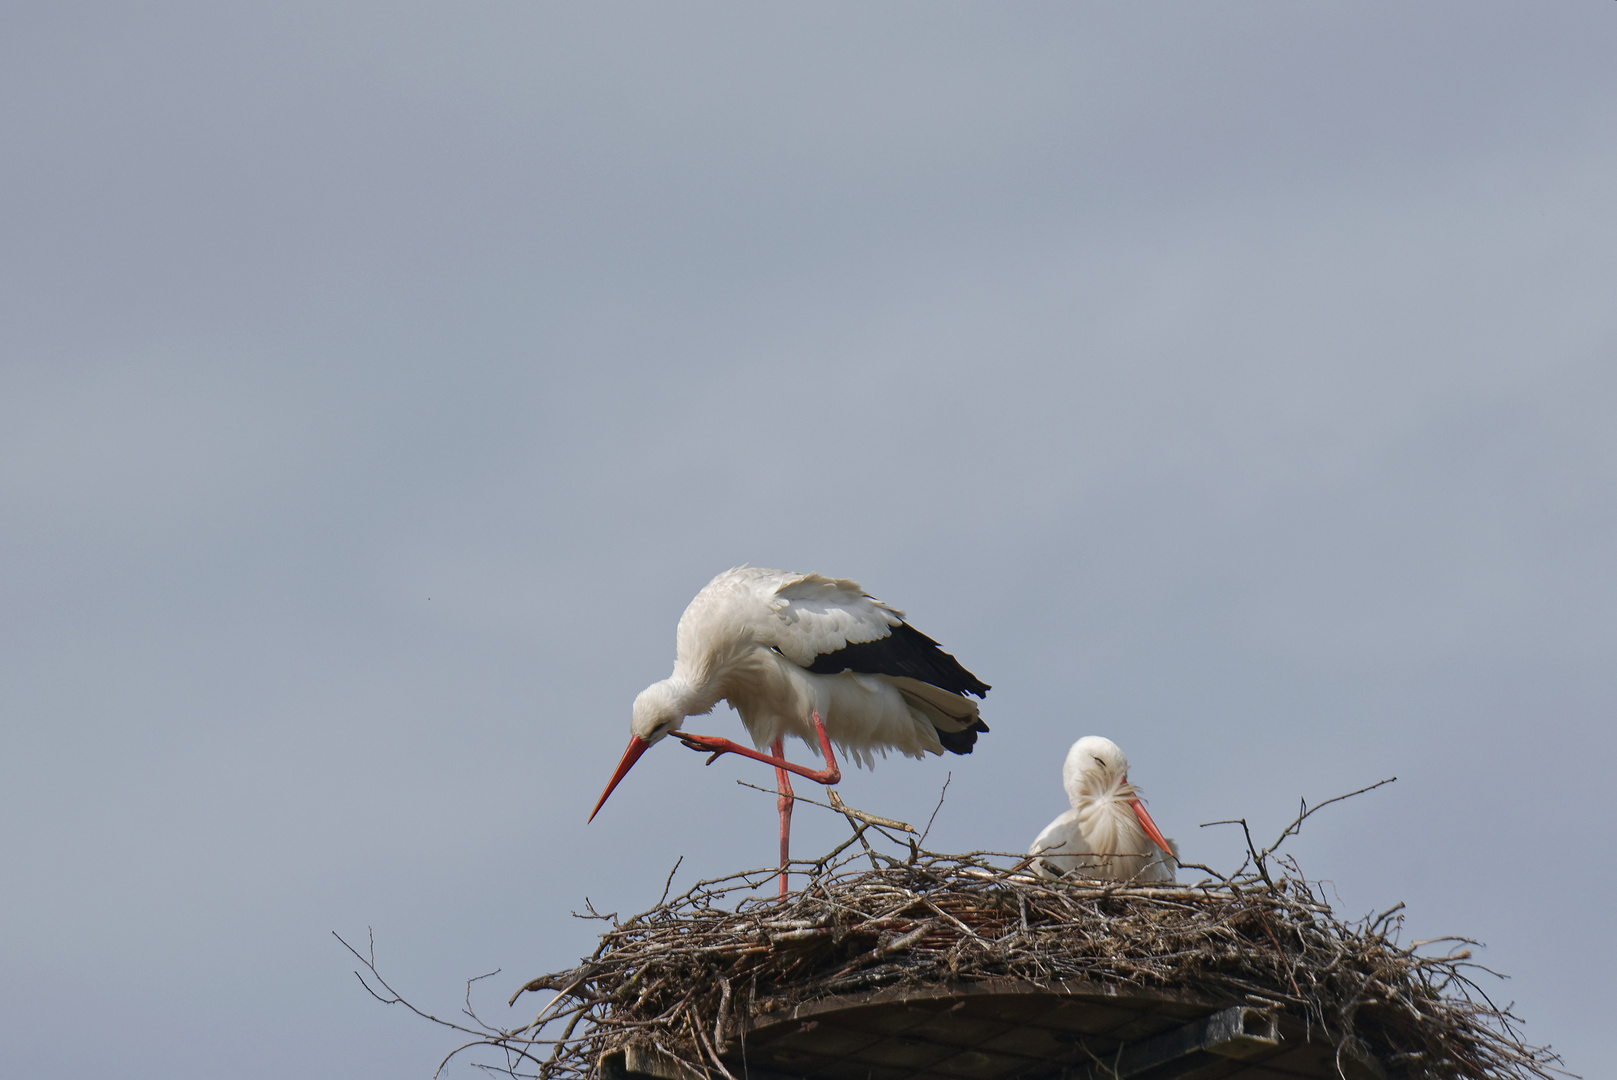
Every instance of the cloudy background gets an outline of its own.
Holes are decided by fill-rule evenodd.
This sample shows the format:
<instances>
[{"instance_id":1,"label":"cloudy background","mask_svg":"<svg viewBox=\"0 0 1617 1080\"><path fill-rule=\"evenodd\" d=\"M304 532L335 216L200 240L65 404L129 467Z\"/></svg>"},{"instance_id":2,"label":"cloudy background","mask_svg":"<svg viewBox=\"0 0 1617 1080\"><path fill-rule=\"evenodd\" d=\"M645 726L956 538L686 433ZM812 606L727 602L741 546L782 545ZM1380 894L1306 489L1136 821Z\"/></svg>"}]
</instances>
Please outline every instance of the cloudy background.
<instances>
[{"instance_id":1,"label":"cloudy background","mask_svg":"<svg viewBox=\"0 0 1617 1080\"><path fill-rule=\"evenodd\" d=\"M593 947L573 908L644 909L680 854L680 881L768 862L776 825L765 770L658 747L590 827L583 819L624 747L632 695L668 671L678 613L713 573L742 562L854 576L992 682L988 735L971 758L888 762L843 784L850 803L917 822L953 775L930 845L1019 849L1063 806L1058 760L1075 737L1106 733L1126 748L1158 820L1196 858L1233 867L1239 837L1198 823L1243 814L1272 836L1298 805L1396 774L1398 783L1315 817L1291 848L1353 914L1409 903L1409 936L1475 935L1536 1040L1591 1076L1612 1059L1613 726L1617 679L1617 6L1610 3L643 5L277 3L273 5L17 3L0 18L0 1059L17 1077L428 1076L451 1040L365 995L331 932L375 940L382 970L424 1008L453 1014L468 977L502 967L475 1002L502 1023L511 988ZM824 851L840 830L805 808L797 851ZM692 729L738 735L724 710Z\"/></svg>"}]
</instances>

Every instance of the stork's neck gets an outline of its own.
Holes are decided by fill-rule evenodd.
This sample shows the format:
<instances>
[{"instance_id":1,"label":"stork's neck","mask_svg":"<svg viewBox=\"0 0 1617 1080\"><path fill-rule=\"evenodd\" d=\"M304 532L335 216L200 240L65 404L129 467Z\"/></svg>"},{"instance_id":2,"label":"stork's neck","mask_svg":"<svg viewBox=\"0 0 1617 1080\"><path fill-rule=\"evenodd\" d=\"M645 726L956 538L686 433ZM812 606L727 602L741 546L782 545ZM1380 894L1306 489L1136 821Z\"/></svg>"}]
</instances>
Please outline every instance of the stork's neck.
<instances>
[{"instance_id":1,"label":"stork's neck","mask_svg":"<svg viewBox=\"0 0 1617 1080\"><path fill-rule=\"evenodd\" d=\"M708 714L713 709L722 695L714 687L695 682L677 670L658 686L663 687L680 714L687 716Z\"/></svg>"},{"instance_id":2,"label":"stork's neck","mask_svg":"<svg viewBox=\"0 0 1617 1080\"><path fill-rule=\"evenodd\" d=\"M720 700L727 697L733 677L755 657L759 650L747 634L705 643L698 649L682 639L672 674L666 682L683 703L685 715L702 715L711 711Z\"/></svg>"},{"instance_id":3,"label":"stork's neck","mask_svg":"<svg viewBox=\"0 0 1617 1080\"><path fill-rule=\"evenodd\" d=\"M1136 788L1125 778L1109 784L1105 782L1086 784L1070 795L1073 808L1082 811L1112 803L1125 803L1139 797Z\"/></svg>"}]
</instances>

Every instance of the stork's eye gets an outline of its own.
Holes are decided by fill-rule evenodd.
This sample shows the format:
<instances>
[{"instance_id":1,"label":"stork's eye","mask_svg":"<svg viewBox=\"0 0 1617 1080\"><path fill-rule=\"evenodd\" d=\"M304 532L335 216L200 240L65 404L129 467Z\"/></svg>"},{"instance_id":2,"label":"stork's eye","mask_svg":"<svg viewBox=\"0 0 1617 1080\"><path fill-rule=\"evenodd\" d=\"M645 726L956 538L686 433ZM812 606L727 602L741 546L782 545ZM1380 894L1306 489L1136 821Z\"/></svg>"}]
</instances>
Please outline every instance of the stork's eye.
<instances>
[{"instance_id":1,"label":"stork's eye","mask_svg":"<svg viewBox=\"0 0 1617 1080\"><path fill-rule=\"evenodd\" d=\"M1101 759L1097 756L1092 757L1101 768L1106 768L1106 762Z\"/></svg>"}]
</instances>

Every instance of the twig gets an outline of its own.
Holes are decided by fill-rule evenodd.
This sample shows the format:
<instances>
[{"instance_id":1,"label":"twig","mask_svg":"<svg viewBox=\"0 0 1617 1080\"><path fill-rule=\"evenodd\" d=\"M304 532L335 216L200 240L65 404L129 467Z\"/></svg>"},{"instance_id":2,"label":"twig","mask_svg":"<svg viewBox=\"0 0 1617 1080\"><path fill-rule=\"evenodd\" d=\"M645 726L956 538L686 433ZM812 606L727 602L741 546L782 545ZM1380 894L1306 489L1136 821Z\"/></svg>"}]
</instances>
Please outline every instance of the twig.
<instances>
[{"instance_id":1,"label":"twig","mask_svg":"<svg viewBox=\"0 0 1617 1080\"><path fill-rule=\"evenodd\" d=\"M831 808L871 825L895 829L899 831L912 834L916 831L908 824L892 819L881 817L847 806L835 789L828 789L827 794Z\"/></svg>"},{"instance_id":2,"label":"twig","mask_svg":"<svg viewBox=\"0 0 1617 1080\"><path fill-rule=\"evenodd\" d=\"M667 878L657 906L660 907L667 901L667 895L674 877L683 860L683 854L676 861Z\"/></svg>"},{"instance_id":3,"label":"twig","mask_svg":"<svg viewBox=\"0 0 1617 1080\"><path fill-rule=\"evenodd\" d=\"M1277 840L1257 856L1257 861L1261 862L1280 847L1287 838L1300 832L1300 827L1303 821L1325 807L1344 800L1373 790L1396 781L1397 777L1393 776L1355 791L1326 800L1312 808L1308 807L1304 799L1302 803L1302 812L1282 832Z\"/></svg>"},{"instance_id":4,"label":"twig","mask_svg":"<svg viewBox=\"0 0 1617 1080\"><path fill-rule=\"evenodd\" d=\"M828 790L828 798L832 804L832 808L840 811L853 829L853 837L861 846L869 860L873 869L880 869L879 857L865 836L867 830L873 824L869 822L861 823L850 809L845 806L837 793L833 790Z\"/></svg>"},{"instance_id":5,"label":"twig","mask_svg":"<svg viewBox=\"0 0 1617 1080\"><path fill-rule=\"evenodd\" d=\"M1267 860L1290 836L1298 834L1302 823L1313 814L1327 806L1370 791L1396 781L1394 776L1349 793L1331 798L1312 808L1308 807L1305 798L1301 803L1301 812L1282 832L1275 842L1260 852L1255 848L1246 818L1230 819L1204 823L1200 827L1232 824L1239 824L1242 828L1250 858L1258 873L1270 888L1276 887L1267 869Z\"/></svg>"},{"instance_id":6,"label":"twig","mask_svg":"<svg viewBox=\"0 0 1617 1080\"><path fill-rule=\"evenodd\" d=\"M490 972L467 980L465 991L465 1006L462 1012L475 1021L477 1018L470 1002L470 992L472 984L500 973L501 969L497 968Z\"/></svg>"},{"instance_id":7,"label":"twig","mask_svg":"<svg viewBox=\"0 0 1617 1080\"><path fill-rule=\"evenodd\" d=\"M798 802L806 803L857 818L868 824L889 828L908 833L916 833L912 826L893 819L881 817L847 806L834 789L827 789L831 803L823 803L794 793L793 799ZM748 787L772 795L779 795L776 790L737 780L740 786Z\"/></svg>"},{"instance_id":8,"label":"twig","mask_svg":"<svg viewBox=\"0 0 1617 1080\"><path fill-rule=\"evenodd\" d=\"M924 844L937 814L943 804L949 784L952 779L952 771L946 773L946 778L941 788L938 802L928 820L927 824L920 837L919 843Z\"/></svg>"},{"instance_id":9,"label":"twig","mask_svg":"<svg viewBox=\"0 0 1617 1080\"><path fill-rule=\"evenodd\" d=\"M1275 887L1262 858L1258 855L1245 817L1204 823L1200 827L1209 827L1218 825L1237 824L1242 827L1248 851L1261 877L1271 889Z\"/></svg>"}]
</instances>

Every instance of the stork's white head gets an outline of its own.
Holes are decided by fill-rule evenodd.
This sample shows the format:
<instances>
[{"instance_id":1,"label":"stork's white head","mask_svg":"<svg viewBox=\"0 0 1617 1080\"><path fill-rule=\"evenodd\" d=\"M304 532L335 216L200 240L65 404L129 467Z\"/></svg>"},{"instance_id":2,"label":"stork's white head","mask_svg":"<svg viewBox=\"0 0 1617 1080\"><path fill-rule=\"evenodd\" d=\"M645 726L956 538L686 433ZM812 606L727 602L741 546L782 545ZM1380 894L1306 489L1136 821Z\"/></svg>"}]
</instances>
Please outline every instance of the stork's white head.
<instances>
[{"instance_id":1,"label":"stork's white head","mask_svg":"<svg viewBox=\"0 0 1617 1080\"><path fill-rule=\"evenodd\" d=\"M1140 847L1125 839L1137 820L1139 829L1166 854L1173 855L1173 849L1145 808L1135 787L1128 781L1128 760L1116 743L1104 737L1085 736L1073 744L1063 765L1063 782L1072 805L1085 823L1086 835L1096 850L1105 853L1129 850L1129 846Z\"/></svg>"},{"instance_id":2,"label":"stork's white head","mask_svg":"<svg viewBox=\"0 0 1617 1080\"><path fill-rule=\"evenodd\" d=\"M1119 747L1108 738L1097 736L1084 736L1071 746L1063 766L1063 783L1074 808L1080 808L1080 801L1105 800L1132 797L1133 789L1128 783L1128 760Z\"/></svg>"},{"instance_id":3,"label":"stork's white head","mask_svg":"<svg viewBox=\"0 0 1617 1080\"><path fill-rule=\"evenodd\" d=\"M633 705L630 734L649 745L653 744L681 726L686 716L684 695L678 692L672 680L663 680L649 686L636 697Z\"/></svg>"}]
</instances>

